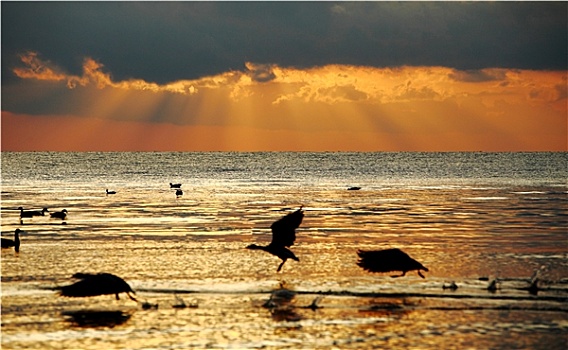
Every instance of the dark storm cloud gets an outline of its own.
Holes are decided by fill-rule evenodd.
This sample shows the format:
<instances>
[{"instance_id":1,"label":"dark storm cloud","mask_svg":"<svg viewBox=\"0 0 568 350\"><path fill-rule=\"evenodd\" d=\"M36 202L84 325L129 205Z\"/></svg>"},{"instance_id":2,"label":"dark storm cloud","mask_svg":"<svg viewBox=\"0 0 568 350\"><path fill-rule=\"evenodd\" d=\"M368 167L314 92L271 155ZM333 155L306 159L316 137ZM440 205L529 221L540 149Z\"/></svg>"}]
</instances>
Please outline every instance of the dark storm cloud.
<instances>
[{"instance_id":1,"label":"dark storm cloud","mask_svg":"<svg viewBox=\"0 0 568 350\"><path fill-rule=\"evenodd\" d=\"M27 51L34 51L71 74L80 74L83 59L89 56L103 64L114 80L133 78L160 83L201 77L231 70L245 70L245 62L270 65L274 64L301 68L329 64L346 64L382 67L408 65L445 66L471 72L485 68L567 69L567 2L261 2L3 2L2 6L2 72L4 80L12 78L10 68L17 63L17 54ZM263 81L272 80L271 71L261 68L253 78Z\"/></svg>"}]
</instances>

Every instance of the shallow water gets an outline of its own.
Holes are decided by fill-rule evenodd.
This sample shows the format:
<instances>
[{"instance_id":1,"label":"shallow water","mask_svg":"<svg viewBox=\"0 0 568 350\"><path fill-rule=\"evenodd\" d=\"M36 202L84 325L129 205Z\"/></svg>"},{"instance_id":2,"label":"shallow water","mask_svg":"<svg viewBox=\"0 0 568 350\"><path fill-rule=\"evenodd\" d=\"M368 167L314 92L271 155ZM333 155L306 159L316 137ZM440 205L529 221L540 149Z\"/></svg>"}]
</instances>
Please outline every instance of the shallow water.
<instances>
[{"instance_id":1,"label":"shallow water","mask_svg":"<svg viewBox=\"0 0 568 350\"><path fill-rule=\"evenodd\" d=\"M568 234L567 153L488 154L484 153L13 153L2 152L2 236L11 238L16 227L24 230L20 252L2 249L2 349L64 349L293 348L315 349L420 348L564 349L568 343ZM138 301L159 305L148 310L125 297L62 298L52 288L73 282L71 275L77 272L110 272L124 278L137 292ZM357 267L357 249L380 249L398 247L430 269L423 280L414 271L400 278L368 273ZM266 244L270 242L270 223L303 205L306 214L292 249L301 261L287 261L281 273L275 273L280 260L264 252L244 249L249 243ZM70 211L65 225L46 216L19 221L18 207ZM538 269L541 289L535 294L528 293L529 279ZM182 182L184 195L177 198L168 183ZM489 280L498 277L498 291L487 291ZM458 290L442 289L451 282L457 283ZM360 191L347 191L348 186L362 186ZM105 195L105 188L117 191L115 195ZM174 308L180 301L180 297L188 307ZM315 301L318 308L305 308Z\"/></svg>"}]
</instances>

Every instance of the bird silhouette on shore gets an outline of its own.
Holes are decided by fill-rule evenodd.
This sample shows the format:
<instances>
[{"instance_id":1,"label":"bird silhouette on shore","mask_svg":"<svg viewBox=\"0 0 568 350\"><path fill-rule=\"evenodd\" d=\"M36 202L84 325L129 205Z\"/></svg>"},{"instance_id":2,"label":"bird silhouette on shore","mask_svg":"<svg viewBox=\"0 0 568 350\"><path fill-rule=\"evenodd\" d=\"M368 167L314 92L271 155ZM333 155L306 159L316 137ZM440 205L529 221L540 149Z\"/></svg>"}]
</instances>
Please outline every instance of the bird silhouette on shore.
<instances>
[{"instance_id":1,"label":"bird silhouette on shore","mask_svg":"<svg viewBox=\"0 0 568 350\"><path fill-rule=\"evenodd\" d=\"M14 240L5 238L1 238L1 248L10 248L14 247L15 251L15 252L19 252L20 243L19 234L23 232L22 230L18 229L16 229L14 235Z\"/></svg>"},{"instance_id":2,"label":"bird silhouette on shore","mask_svg":"<svg viewBox=\"0 0 568 350\"><path fill-rule=\"evenodd\" d=\"M251 244L245 248L255 250L262 250L276 256L282 260L282 262L277 269L278 273L282 268L287 259L299 260L292 251L287 248L294 244L296 237L295 231L300 225L304 217L304 213L301 206L300 209L286 215L272 224L271 226L272 234L272 240L270 244L266 246L260 246L255 244Z\"/></svg>"},{"instance_id":3,"label":"bird silhouette on shore","mask_svg":"<svg viewBox=\"0 0 568 350\"><path fill-rule=\"evenodd\" d=\"M117 300L119 300L119 293L126 293L129 298L134 301L138 300L129 293L136 294L128 284L121 278L115 275L108 273L99 273L95 274L87 273L75 273L72 277L80 280L72 284L58 288L61 296L70 297L87 297L94 296L115 294Z\"/></svg>"},{"instance_id":4,"label":"bird silhouette on shore","mask_svg":"<svg viewBox=\"0 0 568 350\"><path fill-rule=\"evenodd\" d=\"M358 260L357 265L370 272L385 272L402 271L402 275L392 275L393 278L405 276L406 272L416 270L420 277L425 278L420 271L430 271L420 263L412 258L401 250L396 248L370 251L358 250L359 262Z\"/></svg>"},{"instance_id":5,"label":"bird silhouette on shore","mask_svg":"<svg viewBox=\"0 0 568 350\"><path fill-rule=\"evenodd\" d=\"M175 183L170 183L170 188L181 188L182 184L181 183L173 184Z\"/></svg>"},{"instance_id":6,"label":"bird silhouette on shore","mask_svg":"<svg viewBox=\"0 0 568 350\"><path fill-rule=\"evenodd\" d=\"M50 216L53 219L58 219L65 220L67 216L68 211L65 209L62 210L62 211L51 213Z\"/></svg>"}]
</instances>

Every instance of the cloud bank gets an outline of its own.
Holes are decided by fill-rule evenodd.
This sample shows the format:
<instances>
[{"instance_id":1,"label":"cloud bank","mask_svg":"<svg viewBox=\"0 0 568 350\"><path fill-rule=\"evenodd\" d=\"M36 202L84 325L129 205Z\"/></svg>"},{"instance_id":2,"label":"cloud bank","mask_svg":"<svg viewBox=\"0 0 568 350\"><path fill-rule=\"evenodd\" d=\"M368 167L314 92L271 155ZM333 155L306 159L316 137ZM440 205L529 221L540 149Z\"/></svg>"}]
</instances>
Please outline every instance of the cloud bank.
<instances>
[{"instance_id":1,"label":"cloud bank","mask_svg":"<svg viewBox=\"0 0 568 350\"><path fill-rule=\"evenodd\" d=\"M229 71L246 69L245 62L256 62L265 66L250 69L251 77L257 81L271 81L270 64L282 67L307 68L336 64L374 67L425 66L443 66L463 71L490 68L561 70L567 68L567 2L165 2L2 2L2 39L3 79L8 82L13 78L12 69L20 54L29 51L39 52L68 74L81 76L84 57L90 57L97 62L103 62L117 81L136 79L161 84L216 75Z\"/></svg>"}]
</instances>

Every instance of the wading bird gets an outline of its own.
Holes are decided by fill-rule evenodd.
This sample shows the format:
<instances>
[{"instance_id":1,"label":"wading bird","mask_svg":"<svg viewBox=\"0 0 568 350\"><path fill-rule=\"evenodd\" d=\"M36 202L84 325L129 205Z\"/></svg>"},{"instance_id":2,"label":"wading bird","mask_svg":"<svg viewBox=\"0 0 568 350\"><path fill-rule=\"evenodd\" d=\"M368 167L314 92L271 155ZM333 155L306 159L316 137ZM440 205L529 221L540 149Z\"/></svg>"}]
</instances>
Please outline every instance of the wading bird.
<instances>
[{"instance_id":1,"label":"wading bird","mask_svg":"<svg viewBox=\"0 0 568 350\"><path fill-rule=\"evenodd\" d=\"M115 275L107 273L89 274L91 273L75 273L72 277L81 280L70 285L56 288L60 290L60 295L68 297L85 297L111 294L115 294L117 300L119 300L119 293L126 293L129 298L134 301L138 301L130 293L136 294L126 282L121 278Z\"/></svg>"},{"instance_id":2,"label":"wading bird","mask_svg":"<svg viewBox=\"0 0 568 350\"><path fill-rule=\"evenodd\" d=\"M299 262L299 260L292 251L286 248L292 246L296 238L295 229L299 227L303 219L304 215L301 207L297 211L288 214L275 222L271 225L272 235L272 240L270 244L266 246L259 246L255 244L252 244L246 247L247 249L258 250L263 250L280 258L282 262L277 269L278 273L282 268L287 259L292 259Z\"/></svg>"},{"instance_id":3,"label":"wading bird","mask_svg":"<svg viewBox=\"0 0 568 350\"><path fill-rule=\"evenodd\" d=\"M406 272L416 270L420 277L425 278L419 270L428 271L428 269L405 253L399 249L395 248L390 249L371 251L366 251L360 250L357 252L360 259L356 264L364 269L364 270L372 272L381 272L402 271L402 275L393 275L392 278L405 276Z\"/></svg>"},{"instance_id":4,"label":"wading bird","mask_svg":"<svg viewBox=\"0 0 568 350\"><path fill-rule=\"evenodd\" d=\"M20 243L19 234L19 233L24 232L19 229L16 229L14 235L14 240L9 239L5 238L1 238L1 248L9 248L14 247L15 251L15 252L19 252Z\"/></svg>"},{"instance_id":5,"label":"wading bird","mask_svg":"<svg viewBox=\"0 0 568 350\"><path fill-rule=\"evenodd\" d=\"M107 188L106 190L106 194L109 195L116 194L116 191L109 191Z\"/></svg>"},{"instance_id":6,"label":"wading bird","mask_svg":"<svg viewBox=\"0 0 568 350\"><path fill-rule=\"evenodd\" d=\"M182 184L180 183L175 184L171 183L170 184L170 188L181 188Z\"/></svg>"},{"instance_id":7,"label":"wading bird","mask_svg":"<svg viewBox=\"0 0 568 350\"><path fill-rule=\"evenodd\" d=\"M58 219L65 220L67 216L67 211L68 210L64 209L62 211L51 213L50 216L53 219Z\"/></svg>"}]
</instances>

